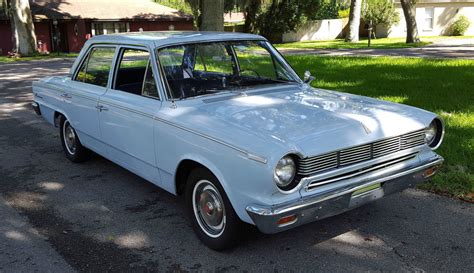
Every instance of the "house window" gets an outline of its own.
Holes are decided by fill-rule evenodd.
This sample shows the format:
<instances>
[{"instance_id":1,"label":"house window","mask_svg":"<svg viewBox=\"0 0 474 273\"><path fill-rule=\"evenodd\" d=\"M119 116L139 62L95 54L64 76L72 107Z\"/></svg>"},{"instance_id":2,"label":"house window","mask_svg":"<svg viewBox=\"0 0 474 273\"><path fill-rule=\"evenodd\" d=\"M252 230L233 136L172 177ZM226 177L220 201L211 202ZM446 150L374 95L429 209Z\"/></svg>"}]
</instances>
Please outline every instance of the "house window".
<instances>
[{"instance_id":1,"label":"house window","mask_svg":"<svg viewBox=\"0 0 474 273\"><path fill-rule=\"evenodd\" d=\"M116 33L125 32L129 32L130 30L129 23L127 22L95 22L93 23L92 24L92 34L93 36L98 35Z\"/></svg>"},{"instance_id":2,"label":"house window","mask_svg":"<svg viewBox=\"0 0 474 273\"><path fill-rule=\"evenodd\" d=\"M426 30L432 30L434 25L434 8L430 7L432 8L425 8L425 13L424 24L423 29Z\"/></svg>"}]
</instances>

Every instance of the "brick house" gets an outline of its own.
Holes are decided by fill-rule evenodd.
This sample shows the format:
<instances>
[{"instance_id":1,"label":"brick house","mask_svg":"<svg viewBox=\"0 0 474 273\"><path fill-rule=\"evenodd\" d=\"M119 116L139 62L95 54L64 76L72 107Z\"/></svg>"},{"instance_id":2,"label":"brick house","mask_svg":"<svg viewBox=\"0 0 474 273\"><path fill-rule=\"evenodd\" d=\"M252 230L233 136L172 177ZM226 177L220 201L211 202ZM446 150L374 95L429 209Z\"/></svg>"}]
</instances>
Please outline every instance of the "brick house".
<instances>
[{"instance_id":1,"label":"brick house","mask_svg":"<svg viewBox=\"0 0 474 273\"><path fill-rule=\"evenodd\" d=\"M157 4L149 0L30 0L30 5L34 21L35 31L38 42L38 46L41 52L79 52L87 39L95 35L123 32L162 30L193 30L193 20L192 16L162 5ZM4 15L0 20L0 55L6 55L12 48L10 22Z\"/></svg>"}]
</instances>

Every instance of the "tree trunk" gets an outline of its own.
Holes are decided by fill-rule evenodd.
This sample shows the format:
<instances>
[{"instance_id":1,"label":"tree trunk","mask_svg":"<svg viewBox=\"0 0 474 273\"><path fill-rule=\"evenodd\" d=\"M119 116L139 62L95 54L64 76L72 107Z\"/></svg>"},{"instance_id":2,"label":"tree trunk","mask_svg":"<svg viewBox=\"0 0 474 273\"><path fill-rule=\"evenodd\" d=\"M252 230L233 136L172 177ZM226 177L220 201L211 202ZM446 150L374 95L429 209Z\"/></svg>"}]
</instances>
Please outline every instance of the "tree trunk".
<instances>
[{"instance_id":1,"label":"tree trunk","mask_svg":"<svg viewBox=\"0 0 474 273\"><path fill-rule=\"evenodd\" d=\"M12 49L11 52L16 54L18 51L19 44L18 43L18 34L17 30L15 26L15 23L11 7L11 5L10 1L3 0L3 6L5 14L9 18L10 22L11 34Z\"/></svg>"},{"instance_id":2,"label":"tree trunk","mask_svg":"<svg viewBox=\"0 0 474 273\"><path fill-rule=\"evenodd\" d=\"M28 0L11 0L10 5L11 23L14 23L15 30L12 34L14 37L16 34L16 40L18 44L18 52L22 55L30 55L38 52L37 45L36 37L31 12Z\"/></svg>"},{"instance_id":3,"label":"tree trunk","mask_svg":"<svg viewBox=\"0 0 474 273\"><path fill-rule=\"evenodd\" d=\"M417 26L416 19L416 5L415 7L416 1L414 0L401 0L401 5L403 10L406 23L407 34L406 39L406 43L413 43L420 42Z\"/></svg>"},{"instance_id":4,"label":"tree trunk","mask_svg":"<svg viewBox=\"0 0 474 273\"><path fill-rule=\"evenodd\" d=\"M224 0L200 0L201 8L201 14L200 31L224 31Z\"/></svg>"},{"instance_id":5,"label":"tree trunk","mask_svg":"<svg viewBox=\"0 0 474 273\"><path fill-rule=\"evenodd\" d=\"M257 14L259 12L261 5L261 1L259 0L250 0L246 7L245 8L245 17L244 32L249 33L255 33L256 31L256 25L255 27Z\"/></svg>"},{"instance_id":6,"label":"tree trunk","mask_svg":"<svg viewBox=\"0 0 474 273\"><path fill-rule=\"evenodd\" d=\"M345 41L348 42L355 42L359 41L359 27L360 23L361 11L362 0L351 0L350 12L349 21L349 30L346 37Z\"/></svg>"}]
</instances>

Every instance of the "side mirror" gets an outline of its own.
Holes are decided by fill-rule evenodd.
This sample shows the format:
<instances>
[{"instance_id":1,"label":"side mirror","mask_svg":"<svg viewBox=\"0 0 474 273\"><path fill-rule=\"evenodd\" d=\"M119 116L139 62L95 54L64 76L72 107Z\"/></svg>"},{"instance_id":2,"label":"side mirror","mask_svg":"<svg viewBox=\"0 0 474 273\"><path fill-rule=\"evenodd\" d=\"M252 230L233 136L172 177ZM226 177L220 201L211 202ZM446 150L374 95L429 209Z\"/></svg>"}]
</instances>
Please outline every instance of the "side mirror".
<instances>
[{"instance_id":1,"label":"side mirror","mask_svg":"<svg viewBox=\"0 0 474 273\"><path fill-rule=\"evenodd\" d=\"M304 80L303 78L304 83L310 84L315 78L316 77L312 76L310 71L305 71L304 76Z\"/></svg>"}]
</instances>

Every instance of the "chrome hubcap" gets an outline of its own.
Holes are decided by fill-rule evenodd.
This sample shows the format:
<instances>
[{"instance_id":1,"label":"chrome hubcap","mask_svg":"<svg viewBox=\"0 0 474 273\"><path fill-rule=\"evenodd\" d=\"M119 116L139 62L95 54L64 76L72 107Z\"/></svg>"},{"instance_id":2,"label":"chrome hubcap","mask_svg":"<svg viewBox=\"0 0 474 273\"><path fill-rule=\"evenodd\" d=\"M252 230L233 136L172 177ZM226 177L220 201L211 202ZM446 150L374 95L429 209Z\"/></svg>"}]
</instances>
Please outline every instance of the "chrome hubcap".
<instances>
[{"instance_id":1,"label":"chrome hubcap","mask_svg":"<svg viewBox=\"0 0 474 273\"><path fill-rule=\"evenodd\" d=\"M63 136L66 148L71 155L74 155L76 150L76 138L74 129L70 126L70 124L68 120L67 119L64 123L63 128Z\"/></svg>"},{"instance_id":2,"label":"chrome hubcap","mask_svg":"<svg viewBox=\"0 0 474 273\"><path fill-rule=\"evenodd\" d=\"M225 229L226 219L225 208L221 196L216 188L208 180L200 180L195 186L193 192L193 207L195 216L201 229L209 236L215 238L221 235Z\"/></svg>"}]
</instances>

